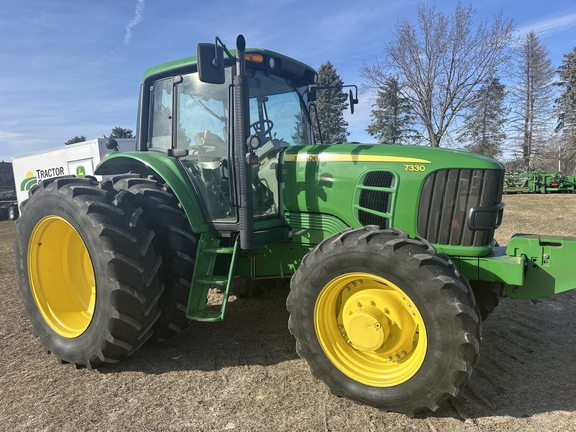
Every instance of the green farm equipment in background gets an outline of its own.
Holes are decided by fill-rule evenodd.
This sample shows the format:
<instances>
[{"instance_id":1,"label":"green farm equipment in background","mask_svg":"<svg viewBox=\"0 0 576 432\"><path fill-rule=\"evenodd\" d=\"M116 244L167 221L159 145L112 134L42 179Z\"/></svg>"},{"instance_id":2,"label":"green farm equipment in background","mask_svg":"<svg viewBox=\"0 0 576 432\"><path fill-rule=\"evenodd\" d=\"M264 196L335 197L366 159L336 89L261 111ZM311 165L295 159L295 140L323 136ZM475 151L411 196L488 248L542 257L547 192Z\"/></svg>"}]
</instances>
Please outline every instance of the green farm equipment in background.
<instances>
[{"instance_id":1,"label":"green farm equipment in background","mask_svg":"<svg viewBox=\"0 0 576 432\"><path fill-rule=\"evenodd\" d=\"M271 50L247 49L241 35L232 53L220 42L198 45L197 56L159 65L145 72L141 83L136 152L110 152L94 171L107 179L68 176L46 179L31 188L28 199L22 203L15 247L17 275L26 313L45 348L62 362L91 368L121 360L150 339L164 340L197 321L212 322L224 319L230 293L240 286L273 285L290 278L288 329L295 338L296 352L308 362L313 375L326 383L331 392L374 407L410 414L426 409L434 410L467 382L478 359L483 323L505 291L512 298L535 299L576 287L576 270L571 263L576 252L576 239L516 234L506 247L499 247L493 238L503 216L504 167L495 160L466 151L408 146L348 143L331 145L313 136L315 69ZM211 289L218 286L223 290L223 303L214 306L207 301ZM358 101L350 90L351 108Z\"/></svg>"},{"instance_id":2,"label":"green farm equipment in background","mask_svg":"<svg viewBox=\"0 0 576 432\"><path fill-rule=\"evenodd\" d=\"M539 193L543 194L552 193L573 193L576 187L576 176L565 176L559 171L551 174L537 171L532 171L519 174L505 176L504 193L508 194L521 193Z\"/></svg>"}]
</instances>

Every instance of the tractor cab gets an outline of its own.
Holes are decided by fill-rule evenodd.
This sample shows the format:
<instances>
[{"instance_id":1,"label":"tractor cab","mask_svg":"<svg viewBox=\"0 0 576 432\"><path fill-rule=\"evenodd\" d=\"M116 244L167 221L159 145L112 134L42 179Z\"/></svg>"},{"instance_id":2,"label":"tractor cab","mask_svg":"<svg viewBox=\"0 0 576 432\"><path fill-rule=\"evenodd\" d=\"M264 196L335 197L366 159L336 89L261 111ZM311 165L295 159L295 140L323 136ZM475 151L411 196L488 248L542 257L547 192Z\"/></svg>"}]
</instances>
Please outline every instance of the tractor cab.
<instances>
[{"instance_id":1,"label":"tractor cab","mask_svg":"<svg viewBox=\"0 0 576 432\"><path fill-rule=\"evenodd\" d=\"M243 249L290 239L290 231L284 219L280 196L278 162L281 151L289 146L313 144L313 136L307 98L309 85L315 83L317 76L314 70L296 61L270 51L243 49L243 37L233 54L220 44L200 44L197 58L184 60L169 67L158 66L144 76L141 102L142 112L138 128L140 150L163 153L176 158L192 183L207 224L225 237L239 231Z\"/></svg>"}]
</instances>

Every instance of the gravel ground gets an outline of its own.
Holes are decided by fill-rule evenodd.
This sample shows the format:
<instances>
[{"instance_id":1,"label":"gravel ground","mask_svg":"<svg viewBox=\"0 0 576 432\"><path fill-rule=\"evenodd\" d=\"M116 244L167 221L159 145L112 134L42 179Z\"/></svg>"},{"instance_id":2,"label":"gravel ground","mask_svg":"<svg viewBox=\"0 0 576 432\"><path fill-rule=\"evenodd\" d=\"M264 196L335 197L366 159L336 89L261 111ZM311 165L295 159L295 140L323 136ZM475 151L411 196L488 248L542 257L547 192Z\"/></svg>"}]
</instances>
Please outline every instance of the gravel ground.
<instances>
[{"instance_id":1,"label":"gravel ground","mask_svg":"<svg viewBox=\"0 0 576 432\"><path fill-rule=\"evenodd\" d=\"M231 299L226 320L220 323L196 323L179 335L162 344L146 346L124 361L92 371L59 365L53 355L45 355L41 344L33 335L17 294L12 247L15 234L12 222L0 222L0 351L3 361L0 365L0 430L13 431L45 430L50 431L94 430L220 431L388 431L576 431L576 292L568 292L533 303L528 301L505 298L484 324L480 359L468 384L455 399L446 403L435 413L425 412L411 419L401 414L387 413L330 395L324 384L310 376L306 363L296 355L293 339L287 330L286 287L273 291L261 299ZM513 232L529 232L575 236L576 195L524 196L505 196L506 209L503 226L498 230L497 239L503 245Z\"/></svg>"}]
</instances>

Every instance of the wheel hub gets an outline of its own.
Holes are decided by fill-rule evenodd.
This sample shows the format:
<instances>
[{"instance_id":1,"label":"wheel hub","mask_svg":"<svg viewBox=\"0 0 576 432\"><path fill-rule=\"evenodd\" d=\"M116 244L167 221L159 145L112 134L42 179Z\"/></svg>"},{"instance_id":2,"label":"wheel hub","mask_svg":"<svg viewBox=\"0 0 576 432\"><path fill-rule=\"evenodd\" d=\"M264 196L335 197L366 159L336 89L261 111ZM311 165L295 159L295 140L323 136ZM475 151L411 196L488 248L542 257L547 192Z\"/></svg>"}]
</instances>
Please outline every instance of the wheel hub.
<instances>
[{"instance_id":1,"label":"wheel hub","mask_svg":"<svg viewBox=\"0 0 576 432\"><path fill-rule=\"evenodd\" d=\"M381 347L390 334L390 322L383 312L372 306L365 307L361 306L354 311L349 310L349 313L344 315L343 324L347 334L348 338L355 348L361 351L375 351Z\"/></svg>"},{"instance_id":2,"label":"wheel hub","mask_svg":"<svg viewBox=\"0 0 576 432\"><path fill-rule=\"evenodd\" d=\"M318 297L315 308L315 326L319 341L325 353L335 366L348 376L360 382L377 387L391 387L402 383L411 378L420 368L426 355L427 345L426 329L421 315L414 303L399 287L386 279L370 273L347 273L336 277L326 285Z\"/></svg>"}]
</instances>

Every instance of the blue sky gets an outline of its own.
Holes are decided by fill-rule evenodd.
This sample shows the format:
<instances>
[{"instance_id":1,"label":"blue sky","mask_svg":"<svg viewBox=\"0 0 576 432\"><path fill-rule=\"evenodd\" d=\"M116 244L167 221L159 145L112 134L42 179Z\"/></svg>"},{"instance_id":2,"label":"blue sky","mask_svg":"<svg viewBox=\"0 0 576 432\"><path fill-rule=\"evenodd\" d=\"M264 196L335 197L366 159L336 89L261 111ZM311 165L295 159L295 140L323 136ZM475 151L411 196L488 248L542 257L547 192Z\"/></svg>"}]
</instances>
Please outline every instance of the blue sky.
<instances>
[{"instance_id":1,"label":"blue sky","mask_svg":"<svg viewBox=\"0 0 576 432\"><path fill-rule=\"evenodd\" d=\"M217 35L232 48L237 35L243 33L249 46L271 49L295 58L317 68L329 59L346 84L362 85L358 70L364 62L373 63L382 53L384 43L390 40L395 24L403 19L415 22L417 5L424 1L327 0L317 1L283 0L212 0L208 1L156 0L0 0L0 149L0 160L10 161L12 157L61 145L70 138L80 134L92 139L108 134L114 126L135 129L140 78L144 70L159 63L195 54L197 42L212 42ZM533 29L548 49L554 68L561 64L563 54L569 53L576 44L576 3L572 0L485 0L473 2L477 12L475 19L485 21L501 11L506 18L513 19L520 35ZM370 121L370 103L368 95L362 95L354 116L346 115L351 141L374 142L365 130ZM448 14L454 12L456 1L437 0L437 9Z\"/></svg>"}]
</instances>

